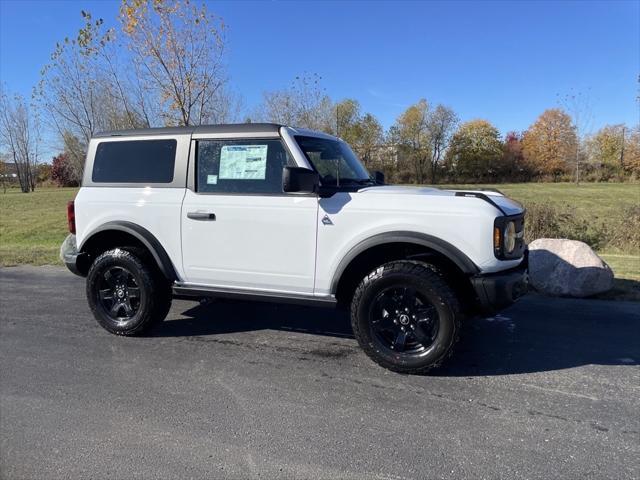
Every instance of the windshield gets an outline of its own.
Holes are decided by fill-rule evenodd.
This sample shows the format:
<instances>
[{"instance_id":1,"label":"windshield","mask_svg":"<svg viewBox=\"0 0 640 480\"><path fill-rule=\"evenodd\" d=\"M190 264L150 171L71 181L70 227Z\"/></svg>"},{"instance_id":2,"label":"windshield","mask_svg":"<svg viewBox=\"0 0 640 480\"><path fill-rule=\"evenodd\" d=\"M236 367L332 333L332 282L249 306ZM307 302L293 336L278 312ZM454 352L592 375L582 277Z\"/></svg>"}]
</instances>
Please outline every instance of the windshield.
<instances>
[{"instance_id":1,"label":"windshield","mask_svg":"<svg viewBox=\"0 0 640 480\"><path fill-rule=\"evenodd\" d=\"M339 186L345 184L366 184L372 182L369 174L352 150L345 142L315 137L303 136L294 136L297 142L309 161L320 175L322 186Z\"/></svg>"}]
</instances>

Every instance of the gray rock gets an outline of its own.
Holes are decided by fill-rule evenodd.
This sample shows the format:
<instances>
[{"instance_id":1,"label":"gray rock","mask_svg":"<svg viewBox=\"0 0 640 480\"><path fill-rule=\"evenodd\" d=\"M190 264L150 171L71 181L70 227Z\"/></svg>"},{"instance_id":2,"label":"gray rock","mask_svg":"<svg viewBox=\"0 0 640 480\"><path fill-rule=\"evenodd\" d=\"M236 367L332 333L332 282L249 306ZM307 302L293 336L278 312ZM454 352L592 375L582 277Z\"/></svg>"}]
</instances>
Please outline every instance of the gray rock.
<instances>
[{"instance_id":1,"label":"gray rock","mask_svg":"<svg viewBox=\"0 0 640 480\"><path fill-rule=\"evenodd\" d=\"M563 239L548 239L544 238L533 241L529 246L529 268L530 284L539 292L555 296L586 297L611 290L613 284L613 273L609 266L586 244L579 241Z\"/></svg>"}]
</instances>

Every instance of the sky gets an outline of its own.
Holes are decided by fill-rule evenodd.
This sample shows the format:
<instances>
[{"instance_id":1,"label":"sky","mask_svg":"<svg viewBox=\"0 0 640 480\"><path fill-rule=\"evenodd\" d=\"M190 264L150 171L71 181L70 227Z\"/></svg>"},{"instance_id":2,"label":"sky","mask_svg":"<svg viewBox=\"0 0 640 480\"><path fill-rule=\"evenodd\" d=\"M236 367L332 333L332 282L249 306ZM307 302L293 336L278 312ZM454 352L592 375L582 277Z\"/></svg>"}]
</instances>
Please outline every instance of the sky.
<instances>
[{"instance_id":1,"label":"sky","mask_svg":"<svg viewBox=\"0 0 640 480\"><path fill-rule=\"evenodd\" d=\"M558 97L576 91L587 96L592 118L590 129L594 130L606 124L638 125L640 118L638 101L640 66L640 1L431 2L337 1L308 2L262 1L210 1L207 7L227 23L227 66L234 91L240 94L248 111L260 102L263 92L288 87L297 74L319 74L328 94L334 99L355 98L366 112L374 113L387 129L404 110L421 98L451 106L463 121L482 117L494 123L502 133L525 130L544 109L558 107ZM108 0L0 0L0 80L9 91L29 95L58 40L75 35L82 24L81 8L113 25L120 2Z\"/></svg>"}]
</instances>

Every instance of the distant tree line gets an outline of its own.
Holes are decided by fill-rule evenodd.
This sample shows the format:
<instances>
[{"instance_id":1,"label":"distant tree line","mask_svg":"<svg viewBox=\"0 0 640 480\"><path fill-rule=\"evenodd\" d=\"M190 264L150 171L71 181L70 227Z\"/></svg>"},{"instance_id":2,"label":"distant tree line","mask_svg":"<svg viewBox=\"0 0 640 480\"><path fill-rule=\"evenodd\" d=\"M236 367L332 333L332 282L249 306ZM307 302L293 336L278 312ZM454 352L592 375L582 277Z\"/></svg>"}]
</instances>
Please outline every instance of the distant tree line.
<instances>
[{"instance_id":1,"label":"distant tree line","mask_svg":"<svg viewBox=\"0 0 640 480\"><path fill-rule=\"evenodd\" d=\"M48 64L43 67L32 101L0 91L0 154L14 164L22 191L32 191L45 171L59 185L71 186L80 184L88 141L98 131L173 125L193 125L217 123L267 121L319 130L336 135L347 141L370 170L382 170L389 181L401 183L426 183L587 180L602 181L640 178L640 132L638 126L610 125L591 135L584 135L575 112L571 108L546 110L525 132L509 132L503 137L492 123L481 119L462 122L451 107L420 99L401 113L394 124L386 131L372 112L364 112L356 99L333 100L323 87L318 74L300 74L287 88L265 92L259 105L247 113L226 72L226 28L222 20L207 10L206 5L197 6L188 0L122 0L117 26L107 28L102 19L94 19L89 12L82 11L83 24L76 36L57 43ZM44 131L54 132L61 153L51 160L51 168L41 170Z\"/></svg>"},{"instance_id":2,"label":"distant tree line","mask_svg":"<svg viewBox=\"0 0 640 480\"><path fill-rule=\"evenodd\" d=\"M263 102L251 120L270 121L319 130L339 136L350 144L368 168L382 170L390 181L401 183L476 183L579 180L590 181L640 179L640 130L638 126L613 125L605 126L593 134L579 138L574 119L561 108L547 109L525 132L509 132L502 138L498 129L487 120L480 119L461 122L453 109L441 104L431 105L425 98L408 107L386 132L373 114L363 113L357 100L349 99L335 102L323 91L318 75L303 75L296 78L289 88L264 94ZM574 176L576 171L582 172L579 177Z\"/></svg>"}]
</instances>

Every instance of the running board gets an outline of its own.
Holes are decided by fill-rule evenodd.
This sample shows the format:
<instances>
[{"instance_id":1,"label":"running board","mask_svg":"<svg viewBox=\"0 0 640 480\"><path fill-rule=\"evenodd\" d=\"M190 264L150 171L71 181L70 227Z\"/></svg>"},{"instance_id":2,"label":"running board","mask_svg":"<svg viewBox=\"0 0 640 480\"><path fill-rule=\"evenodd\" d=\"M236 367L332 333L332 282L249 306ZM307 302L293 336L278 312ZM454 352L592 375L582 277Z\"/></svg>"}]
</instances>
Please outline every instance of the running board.
<instances>
[{"instance_id":1,"label":"running board","mask_svg":"<svg viewBox=\"0 0 640 480\"><path fill-rule=\"evenodd\" d=\"M309 295L288 294L277 292L254 291L217 287L211 287L179 283L175 283L173 287L173 296L179 298L184 298L191 299L203 297L225 298L252 301L283 303L330 307L335 307L338 303L333 295L324 297L316 297Z\"/></svg>"}]
</instances>

